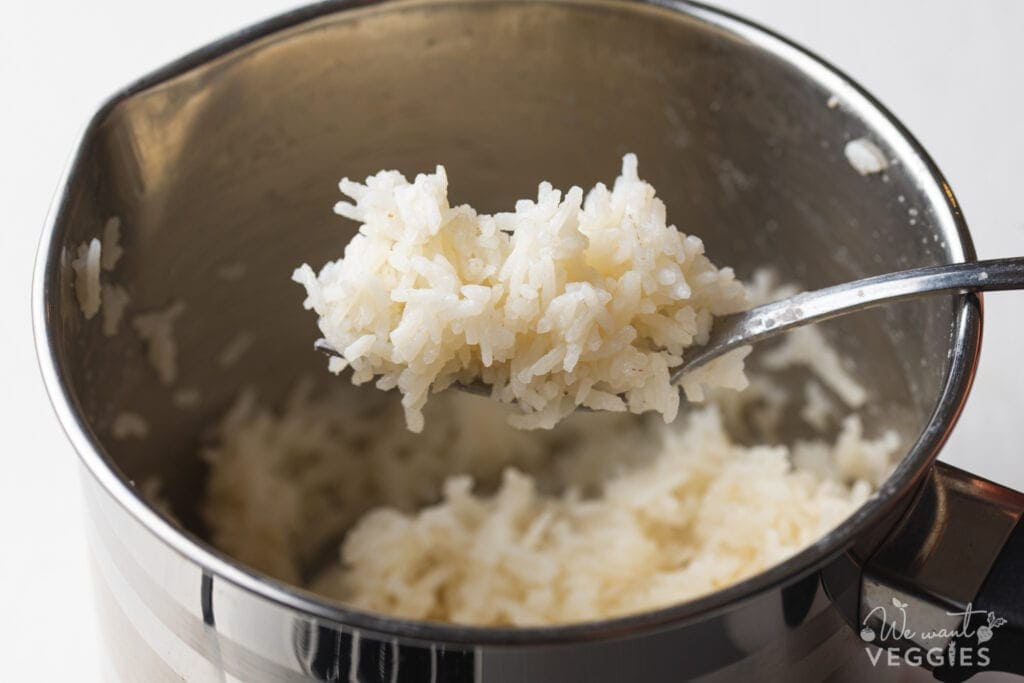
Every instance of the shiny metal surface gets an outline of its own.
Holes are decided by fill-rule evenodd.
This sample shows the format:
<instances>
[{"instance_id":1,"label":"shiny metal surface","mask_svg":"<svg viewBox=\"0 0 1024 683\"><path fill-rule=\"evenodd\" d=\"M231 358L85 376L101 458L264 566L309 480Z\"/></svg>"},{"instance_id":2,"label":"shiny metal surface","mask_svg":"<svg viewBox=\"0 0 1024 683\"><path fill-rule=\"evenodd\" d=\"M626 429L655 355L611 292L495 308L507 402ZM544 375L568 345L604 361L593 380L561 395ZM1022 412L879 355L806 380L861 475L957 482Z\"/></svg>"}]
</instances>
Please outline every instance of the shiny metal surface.
<instances>
[{"instance_id":1,"label":"shiny metal surface","mask_svg":"<svg viewBox=\"0 0 1024 683\"><path fill-rule=\"evenodd\" d=\"M980 337L980 301L969 294L902 303L825 324L825 330L872 394L865 419L869 433L890 426L906 437L907 455L876 497L820 542L761 575L695 601L632 617L557 628L483 629L394 620L336 605L240 566L207 544L197 508L206 468L197 454L200 434L248 384L273 401L303 372L322 372L322 359L309 351L315 329L288 274L301 261L317 265L338 253L355 229L331 215L338 177L396 167L409 175L444 161L453 180L452 198L491 212L532 191L541 177L563 186L613 178L622 152L637 151L642 174L660 189L673 223L704 238L710 255L747 278L762 264L809 289L895 270L972 260L973 250L953 194L923 150L887 112L841 73L766 31L699 5L583 0L568 2L473 2L416 0L384 3L328 2L268 21L191 55L125 89L100 109L85 131L43 234L32 309L41 369L62 424L80 455L107 643L125 680L181 676L195 680L345 679L374 680L678 680L683 677L780 679L851 675L867 663L847 623L856 620L860 564L898 518L956 420L973 376ZM80 315L72 290L71 252L115 214L123 220L125 254L115 276L131 295L129 316L182 300L187 307L174 331L180 353L177 387L199 389L203 403L195 410L181 410L145 361L142 343L126 330L110 340ZM846 163L843 142L868 134L894 162L885 177L861 177ZM130 408L151 422L146 439L120 442L110 432L116 414ZM158 475L179 525L142 500L133 484ZM240 363L222 368L210 351L230 344L241 329L256 339ZM242 262L242 280L228 283L217 272ZM914 226L907 223L907 206L919 211Z\"/></svg>"},{"instance_id":2,"label":"shiny metal surface","mask_svg":"<svg viewBox=\"0 0 1024 683\"><path fill-rule=\"evenodd\" d=\"M672 382L678 382L683 375L738 347L770 339L795 328L874 308L880 305L939 293L998 291L1024 288L1024 258L1003 258L976 262L926 267L876 276L841 284L811 292L804 292L789 298L756 307L748 311L717 318L707 343L672 373Z\"/></svg>"},{"instance_id":3,"label":"shiny metal surface","mask_svg":"<svg viewBox=\"0 0 1024 683\"><path fill-rule=\"evenodd\" d=\"M911 616L913 636L891 644L896 647L911 645L944 648L951 639L925 635L942 631L954 633L963 621L962 612L974 603L990 570L1024 512L1024 494L1004 487L943 463L937 463L924 483L909 511L865 565L859 623L873 626L881 634L880 615L892 614L892 599L897 598L906 605L905 610Z\"/></svg>"}]
</instances>

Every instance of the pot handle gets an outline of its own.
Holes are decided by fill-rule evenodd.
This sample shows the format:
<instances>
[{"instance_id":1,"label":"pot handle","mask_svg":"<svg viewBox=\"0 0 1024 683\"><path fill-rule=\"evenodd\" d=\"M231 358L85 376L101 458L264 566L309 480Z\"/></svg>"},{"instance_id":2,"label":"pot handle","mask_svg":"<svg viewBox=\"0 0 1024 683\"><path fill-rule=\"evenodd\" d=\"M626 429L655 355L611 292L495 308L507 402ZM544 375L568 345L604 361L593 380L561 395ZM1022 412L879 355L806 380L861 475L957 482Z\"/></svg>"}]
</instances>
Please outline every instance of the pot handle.
<instances>
[{"instance_id":1,"label":"pot handle","mask_svg":"<svg viewBox=\"0 0 1024 683\"><path fill-rule=\"evenodd\" d=\"M994 629L989 626L993 644L991 670L1011 672L1024 675L1024 518L1018 523L989 573L974 604L974 608L994 615L1000 625ZM944 680L963 680L975 671L971 670L966 676L951 675ZM959 670L952 670L950 674L958 674Z\"/></svg>"},{"instance_id":2,"label":"pot handle","mask_svg":"<svg viewBox=\"0 0 1024 683\"><path fill-rule=\"evenodd\" d=\"M937 680L962 681L981 671L1000 671L1024 674L1024 494L937 461L907 511L864 566L860 597L859 620L860 634L869 649L879 646L898 652L903 661L931 669Z\"/></svg>"}]
</instances>

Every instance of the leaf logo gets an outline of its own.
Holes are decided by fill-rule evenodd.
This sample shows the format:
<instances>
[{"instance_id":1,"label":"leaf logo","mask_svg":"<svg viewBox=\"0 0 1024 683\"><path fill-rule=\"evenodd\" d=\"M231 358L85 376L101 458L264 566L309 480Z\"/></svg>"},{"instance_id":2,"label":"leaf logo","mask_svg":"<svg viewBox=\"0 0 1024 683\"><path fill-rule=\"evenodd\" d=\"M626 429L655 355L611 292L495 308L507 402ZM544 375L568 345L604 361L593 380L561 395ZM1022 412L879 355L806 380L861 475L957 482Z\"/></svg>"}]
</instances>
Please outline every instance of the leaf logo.
<instances>
[{"instance_id":1,"label":"leaf logo","mask_svg":"<svg viewBox=\"0 0 1024 683\"><path fill-rule=\"evenodd\" d=\"M979 627L977 633L978 643L982 644L992 639L994 630L1006 624L1006 619L998 617L990 610L987 614L987 625Z\"/></svg>"}]
</instances>

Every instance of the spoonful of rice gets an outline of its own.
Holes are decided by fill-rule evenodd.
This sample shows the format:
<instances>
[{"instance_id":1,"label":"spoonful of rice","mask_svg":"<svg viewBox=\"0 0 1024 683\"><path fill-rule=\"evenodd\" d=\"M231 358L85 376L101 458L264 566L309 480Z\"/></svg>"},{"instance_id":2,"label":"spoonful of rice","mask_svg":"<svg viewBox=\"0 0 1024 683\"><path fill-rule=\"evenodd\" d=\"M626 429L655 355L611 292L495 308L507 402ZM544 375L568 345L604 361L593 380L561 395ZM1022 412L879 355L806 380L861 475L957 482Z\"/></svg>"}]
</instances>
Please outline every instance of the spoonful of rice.
<instances>
[{"instance_id":1,"label":"spoonful of rice","mask_svg":"<svg viewBox=\"0 0 1024 683\"><path fill-rule=\"evenodd\" d=\"M545 182L540 185L536 200L520 200L512 213L480 214L468 206L449 206L445 168L409 180L396 171L381 171L362 184L342 179L340 189L354 201L337 203L335 212L360 223L359 233L345 246L343 257L315 272L305 264L292 277L307 289L306 308L315 310L322 337L315 346L330 355L328 369L337 374L351 367L354 384L375 380L378 389L401 391L407 426L414 433L423 430L422 410L430 394L454 386L511 405L509 423L521 428L550 428L577 409L642 412L659 411L667 423L678 414L681 387L688 400L701 400L709 387L745 388L744 363L751 344L798 327L885 303L940 292L1024 288L1024 259L1006 259L923 268L864 279L750 308L744 288L730 268L718 268L706 257L702 241L667 223L665 207L652 186L638 177L636 156L627 154L611 190L599 182L586 196L578 186L563 194Z\"/></svg>"},{"instance_id":2,"label":"spoonful of rice","mask_svg":"<svg viewBox=\"0 0 1024 683\"><path fill-rule=\"evenodd\" d=\"M716 318L707 342L671 371L670 382L677 385L685 375L694 372L727 353L799 327L875 307L887 303L941 293L1011 290L1024 288L1024 258L1016 257L920 268L880 275L800 294L744 311ZM456 388L480 395L490 395L492 388L475 380L468 384L457 384ZM331 356L342 355L321 338L313 347Z\"/></svg>"},{"instance_id":3,"label":"spoonful of rice","mask_svg":"<svg viewBox=\"0 0 1024 683\"><path fill-rule=\"evenodd\" d=\"M1017 257L919 268L880 275L799 294L738 313L717 318L707 342L673 371L670 380L675 384L688 374L694 372L735 349L767 339L798 327L827 320L892 302L921 297L930 294L1024 289L1024 258Z\"/></svg>"}]
</instances>

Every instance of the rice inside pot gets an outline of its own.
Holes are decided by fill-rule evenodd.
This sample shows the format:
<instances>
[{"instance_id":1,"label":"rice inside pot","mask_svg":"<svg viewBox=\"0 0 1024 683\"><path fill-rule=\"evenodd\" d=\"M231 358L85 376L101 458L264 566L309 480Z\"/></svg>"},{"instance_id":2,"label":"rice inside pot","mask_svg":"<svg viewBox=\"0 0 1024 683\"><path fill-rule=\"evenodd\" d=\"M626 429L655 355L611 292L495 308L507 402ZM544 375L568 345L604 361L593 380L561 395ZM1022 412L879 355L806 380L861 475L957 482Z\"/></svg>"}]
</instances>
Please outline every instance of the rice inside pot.
<instances>
[{"instance_id":1,"label":"rice inside pot","mask_svg":"<svg viewBox=\"0 0 1024 683\"><path fill-rule=\"evenodd\" d=\"M270 410L251 394L244 396L217 429L216 439L203 453L211 468L203 510L215 545L249 565L348 604L393 616L480 625L534 625L567 623L622 615L677 603L728 586L786 559L827 533L863 503L887 475L900 441L893 432L867 438L857 416L846 416L838 434L785 445L740 445L727 433L717 404L693 410L668 426L651 417L617 413L576 413L551 430L525 431L509 427L498 404L452 391L438 396L427 406L425 430L417 436L402 428L403 412L395 394L359 391L341 383L322 396L300 387L280 411ZM323 549L340 548L323 565ZM327 566L313 577L309 567Z\"/></svg>"}]
</instances>

